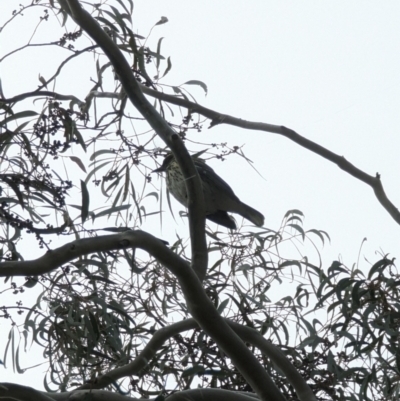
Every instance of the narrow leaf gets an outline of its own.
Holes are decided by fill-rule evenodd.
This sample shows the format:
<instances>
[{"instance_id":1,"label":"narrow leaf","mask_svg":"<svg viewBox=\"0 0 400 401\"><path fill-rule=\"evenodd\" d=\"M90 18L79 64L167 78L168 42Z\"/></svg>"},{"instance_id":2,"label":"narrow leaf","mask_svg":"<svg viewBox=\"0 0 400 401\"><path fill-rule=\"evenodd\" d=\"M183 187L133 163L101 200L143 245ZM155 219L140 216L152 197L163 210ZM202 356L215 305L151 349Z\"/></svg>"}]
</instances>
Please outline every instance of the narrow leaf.
<instances>
[{"instance_id":1,"label":"narrow leaf","mask_svg":"<svg viewBox=\"0 0 400 401\"><path fill-rule=\"evenodd\" d=\"M119 212L130 208L132 206L129 204L127 205L123 205L110 208L103 211L95 215L96 218L111 214L115 212Z\"/></svg>"},{"instance_id":2,"label":"narrow leaf","mask_svg":"<svg viewBox=\"0 0 400 401\"><path fill-rule=\"evenodd\" d=\"M167 67L164 72L162 76L160 77L162 78L171 70L172 66L171 58L169 57L168 56L167 63Z\"/></svg>"},{"instance_id":3,"label":"narrow leaf","mask_svg":"<svg viewBox=\"0 0 400 401\"><path fill-rule=\"evenodd\" d=\"M34 111L30 111L29 110L25 111L16 113L11 116L4 119L5 120L0 121L0 126L3 126L12 121L22 118L32 117L37 115L38 113Z\"/></svg>"},{"instance_id":4,"label":"narrow leaf","mask_svg":"<svg viewBox=\"0 0 400 401\"><path fill-rule=\"evenodd\" d=\"M157 51L156 66L158 70L160 63L161 49L161 45L163 38L164 37L161 37L158 42L157 49Z\"/></svg>"},{"instance_id":5,"label":"narrow leaf","mask_svg":"<svg viewBox=\"0 0 400 401\"><path fill-rule=\"evenodd\" d=\"M82 201L82 206L81 213L82 223L84 223L88 216L89 212L89 201L90 203L89 193L86 185L84 181L81 180Z\"/></svg>"},{"instance_id":6,"label":"narrow leaf","mask_svg":"<svg viewBox=\"0 0 400 401\"><path fill-rule=\"evenodd\" d=\"M159 25L164 24L168 22L168 18L164 16L160 17L162 18L154 25Z\"/></svg>"},{"instance_id":7,"label":"narrow leaf","mask_svg":"<svg viewBox=\"0 0 400 401\"><path fill-rule=\"evenodd\" d=\"M79 158L75 156L70 156L70 159L73 161L86 173L86 170L84 165L80 158Z\"/></svg>"},{"instance_id":8,"label":"narrow leaf","mask_svg":"<svg viewBox=\"0 0 400 401\"><path fill-rule=\"evenodd\" d=\"M201 87L202 87L206 94L208 93L207 85L203 82L198 80L190 80L186 82L182 85L197 85Z\"/></svg>"}]
</instances>

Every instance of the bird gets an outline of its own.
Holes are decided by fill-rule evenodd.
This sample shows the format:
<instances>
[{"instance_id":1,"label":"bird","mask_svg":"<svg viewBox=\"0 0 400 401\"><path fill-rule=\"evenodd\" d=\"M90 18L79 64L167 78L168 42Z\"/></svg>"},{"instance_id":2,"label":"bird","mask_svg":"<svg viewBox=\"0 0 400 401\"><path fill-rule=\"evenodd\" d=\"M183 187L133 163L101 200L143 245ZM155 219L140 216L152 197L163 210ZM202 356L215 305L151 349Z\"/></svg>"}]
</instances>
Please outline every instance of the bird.
<instances>
[{"instance_id":1,"label":"bird","mask_svg":"<svg viewBox=\"0 0 400 401\"><path fill-rule=\"evenodd\" d=\"M264 216L256 210L242 202L235 194L230 186L219 176L215 173L213 169L202 160L198 158L193 158L193 161L199 175L202 183L205 205L207 219L232 230L237 228L234 219L226 212L237 213L257 226L261 227L264 223ZM184 177L178 164L172 153L169 153L165 158L161 166L153 171L159 173L166 172L166 182L168 190L183 206L188 207L188 199Z\"/></svg>"}]
</instances>

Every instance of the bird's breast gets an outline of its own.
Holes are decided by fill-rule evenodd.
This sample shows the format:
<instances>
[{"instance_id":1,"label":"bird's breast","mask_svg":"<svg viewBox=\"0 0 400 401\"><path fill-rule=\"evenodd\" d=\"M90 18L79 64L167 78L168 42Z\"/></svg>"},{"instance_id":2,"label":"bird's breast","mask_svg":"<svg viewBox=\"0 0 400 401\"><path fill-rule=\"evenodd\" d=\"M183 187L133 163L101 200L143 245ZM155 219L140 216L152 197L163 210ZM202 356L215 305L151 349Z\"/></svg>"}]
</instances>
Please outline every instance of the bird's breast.
<instances>
[{"instance_id":1,"label":"bird's breast","mask_svg":"<svg viewBox=\"0 0 400 401\"><path fill-rule=\"evenodd\" d=\"M173 171L168 172L167 177L167 187L170 192L180 203L186 207L188 206L188 199L187 194L186 187L183 176L180 171L173 170Z\"/></svg>"}]
</instances>

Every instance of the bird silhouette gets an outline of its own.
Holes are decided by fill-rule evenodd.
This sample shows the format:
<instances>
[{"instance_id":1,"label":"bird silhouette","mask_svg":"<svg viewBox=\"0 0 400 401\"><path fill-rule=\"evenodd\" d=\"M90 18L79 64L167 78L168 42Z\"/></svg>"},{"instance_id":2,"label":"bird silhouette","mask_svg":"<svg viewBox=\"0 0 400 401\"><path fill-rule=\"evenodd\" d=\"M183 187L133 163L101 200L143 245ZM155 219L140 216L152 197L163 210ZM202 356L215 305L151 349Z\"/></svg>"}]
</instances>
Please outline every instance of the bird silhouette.
<instances>
[{"instance_id":1,"label":"bird silhouette","mask_svg":"<svg viewBox=\"0 0 400 401\"><path fill-rule=\"evenodd\" d=\"M230 229L236 229L236 225L234 220L227 212L237 213L257 226L262 226L264 223L264 216L256 210L242 202L235 194L230 186L220 177L215 173L213 169L202 160L198 159L194 159L193 161L201 180L203 189L206 213L207 219ZM177 162L172 154L168 154L159 168L152 172L165 172L167 187L169 191L180 203L186 207L188 206L188 199L184 177Z\"/></svg>"}]
</instances>

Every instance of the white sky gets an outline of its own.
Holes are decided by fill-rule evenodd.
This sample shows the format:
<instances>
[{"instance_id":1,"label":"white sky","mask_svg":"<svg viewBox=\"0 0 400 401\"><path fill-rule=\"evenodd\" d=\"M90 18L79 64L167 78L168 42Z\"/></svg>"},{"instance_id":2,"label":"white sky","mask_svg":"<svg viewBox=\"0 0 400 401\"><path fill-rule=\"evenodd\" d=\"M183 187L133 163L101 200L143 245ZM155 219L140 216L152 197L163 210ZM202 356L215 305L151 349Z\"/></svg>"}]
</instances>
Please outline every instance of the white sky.
<instances>
[{"instance_id":1,"label":"white sky","mask_svg":"<svg viewBox=\"0 0 400 401\"><path fill-rule=\"evenodd\" d=\"M173 66L164 83L176 85L195 78L208 84L209 92L206 98L201 89L191 88L198 102L209 108L248 120L284 125L338 154L369 174L380 173L386 194L400 208L399 110L400 102L400 59L399 55L400 33L400 2L391 0L380 2L364 0L330 1L277 1L153 0L140 0L135 3L134 29L144 37L162 15L169 19L168 23L154 28L150 45L163 36L162 55L171 57ZM249 166L237 158L213 165L221 176L230 183L238 196L265 215L267 228L277 229L287 209L301 209L306 217L304 227L322 229L328 232L333 242L322 250L326 268L341 254L346 265L356 263L362 239L368 239L362 250L362 255L372 262L376 261L375 251L380 249L397 257L400 228L376 200L371 189L320 157L277 135L244 130L228 126L220 125L210 130L205 128L201 134L191 134L191 139L245 145L245 152L265 179L258 177ZM26 64L10 65L5 62L0 68L5 94L14 96L13 84L17 85L20 74L25 74ZM10 369L1 373L1 380L27 384L27 375L13 374ZM2 1L0 7L0 24L16 3ZM29 375L35 388L40 388L42 374L35 375L32 371ZM29 72L37 79L38 73L32 61ZM0 37L1 55L8 45Z\"/></svg>"},{"instance_id":2,"label":"white sky","mask_svg":"<svg viewBox=\"0 0 400 401\"><path fill-rule=\"evenodd\" d=\"M400 85L399 29L400 3L396 1L379 2L362 0L341 2L323 1L192 1L136 1L137 18L133 23L143 35L150 18L157 22L160 16L168 17L169 23L155 28L152 35L156 39L163 35L163 53L172 57L173 67L167 80L173 85L191 79L200 79L209 86L209 95L203 99L199 88L197 100L207 107L245 119L283 125L335 152L369 174L380 173L386 194L400 208L399 167L400 140L397 131L399 125ZM332 238L332 245L324 248L327 262L341 254L347 264L355 263L363 237L369 239L362 252L369 259L373 259L374 251L380 248L396 257L400 228L375 199L372 189L342 171L338 167L282 137L221 125L197 135L198 139L212 137L216 141L233 140L238 144L246 144L245 151L266 180L259 179L245 163L235 167L233 160L218 165L218 172L228 180L234 170L235 192L265 214L267 227L275 228L288 209L299 208L306 216L306 227L326 230Z\"/></svg>"}]
</instances>

